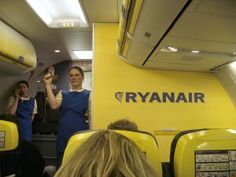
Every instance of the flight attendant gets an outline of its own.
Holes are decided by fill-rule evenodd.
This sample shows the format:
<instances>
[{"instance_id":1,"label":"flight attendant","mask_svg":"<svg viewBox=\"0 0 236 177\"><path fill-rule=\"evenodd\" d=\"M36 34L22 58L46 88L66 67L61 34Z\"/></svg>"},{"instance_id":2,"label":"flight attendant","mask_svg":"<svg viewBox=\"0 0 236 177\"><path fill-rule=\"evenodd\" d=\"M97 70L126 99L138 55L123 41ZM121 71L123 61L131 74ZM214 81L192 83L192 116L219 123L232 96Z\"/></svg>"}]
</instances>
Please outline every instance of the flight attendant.
<instances>
[{"instance_id":1,"label":"flight attendant","mask_svg":"<svg viewBox=\"0 0 236 177\"><path fill-rule=\"evenodd\" d=\"M55 98L51 86L53 75L51 71L44 76L44 80L48 98L48 101L51 108L54 109L61 108L61 116L59 122L57 141L57 167L59 167L61 163L63 156L65 148L69 139L75 132L89 129L88 118L87 120L88 113L89 99L90 91L86 90L82 88L82 83L84 79L84 72L79 66L75 66L69 69L69 81L72 87L69 91L64 90L59 92Z\"/></svg>"},{"instance_id":2,"label":"flight attendant","mask_svg":"<svg viewBox=\"0 0 236 177\"><path fill-rule=\"evenodd\" d=\"M37 112L37 105L36 101L33 97L29 97L27 94L29 87L29 85L27 81L22 80L17 83L17 87L15 91L15 96L10 97L7 112L12 115L15 115L19 120L20 136L20 140L26 140L31 141L32 139L32 122L34 118L34 116Z\"/></svg>"}]
</instances>

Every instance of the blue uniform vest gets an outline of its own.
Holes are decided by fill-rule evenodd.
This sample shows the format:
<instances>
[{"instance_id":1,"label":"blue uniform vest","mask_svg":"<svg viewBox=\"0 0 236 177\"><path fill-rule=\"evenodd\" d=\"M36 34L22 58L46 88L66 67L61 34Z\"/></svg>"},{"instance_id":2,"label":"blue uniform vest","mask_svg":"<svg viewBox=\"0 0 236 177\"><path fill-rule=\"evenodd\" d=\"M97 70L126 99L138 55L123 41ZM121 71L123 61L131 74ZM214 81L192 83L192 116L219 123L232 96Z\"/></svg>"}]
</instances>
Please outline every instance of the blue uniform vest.
<instances>
[{"instance_id":1,"label":"blue uniform vest","mask_svg":"<svg viewBox=\"0 0 236 177\"><path fill-rule=\"evenodd\" d=\"M30 98L29 100L23 100L19 99L17 108L16 115L19 120L20 128L20 140L26 140L31 141L32 139L32 118L34 107L35 102L34 98Z\"/></svg>"},{"instance_id":2,"label":"blue uniform vest","mask_svg":"<svg viewBox=\"0 0 236 177\"><path fill-rule=\"evenodd\" d=\"M86 121L85 119L85 115L88 110L89 100L89 96L90 92L88 90L84 90L81 92L76 92L62 91L62 98L61 113L61 117L59 123L57 141L57 151L61 153L63 153L67 143L69 139L75 132L89 129L89 125Z\"/></svg>"}]
</instances>

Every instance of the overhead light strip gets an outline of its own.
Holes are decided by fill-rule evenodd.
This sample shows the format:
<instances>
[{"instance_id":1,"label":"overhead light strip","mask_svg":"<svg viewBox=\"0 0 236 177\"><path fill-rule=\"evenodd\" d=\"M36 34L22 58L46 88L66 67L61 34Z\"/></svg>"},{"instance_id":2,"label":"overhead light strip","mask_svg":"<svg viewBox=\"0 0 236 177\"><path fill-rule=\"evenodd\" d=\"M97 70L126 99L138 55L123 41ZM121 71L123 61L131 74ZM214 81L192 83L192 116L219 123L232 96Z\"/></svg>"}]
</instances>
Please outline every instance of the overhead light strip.
<instances>
[{"instance_id":1,"label":"overhead light strip","mask_svg":"<svg viewBox=\"0 0 236 177\"><path fill-rule=\"evenodd\" d=\"M44 22L48 27L53 28L78 27L87 27L89 26L82 8L80 4L80 0L30 0L26 0L26 1L32 8L36 13Z\"/></svg>"}]
</instances>

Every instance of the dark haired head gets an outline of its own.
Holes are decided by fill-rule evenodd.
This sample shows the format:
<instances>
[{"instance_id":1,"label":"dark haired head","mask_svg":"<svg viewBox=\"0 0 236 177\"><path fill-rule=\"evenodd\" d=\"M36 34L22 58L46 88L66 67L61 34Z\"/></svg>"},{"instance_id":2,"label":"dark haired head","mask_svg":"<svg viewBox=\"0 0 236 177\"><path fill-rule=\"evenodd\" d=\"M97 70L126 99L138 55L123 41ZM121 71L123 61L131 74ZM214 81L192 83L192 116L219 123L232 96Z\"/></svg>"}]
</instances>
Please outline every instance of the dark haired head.
<instances>
[{"instance_id":1,"label":"dark haired head","mask_svg":"<svg viewBox=\"0 0 236 177\"><path fill-rule=\"evenodd\" d=\"M78 66L74 66L70 68L69 71L69 72L73 69L75 69L79 71L84 78L84 72L82 68Z\"/></svg>"},{"instance_id":2,"label":"dark haired head","mask_svg":"<svg viewBox=\"0 0 236 177\"><path fill-rule=\"evenodd\" d=\"M27 85L28 89L29 87L29 83L27 81L23 80L22 80L18 82L17 85L18 86L22 83L26 85Z\"/></svg>"},{"instance_id":3,"label":"dark haired head","mask_svg":"<svg viewBox=\"0 0 236 177\"><path fill-rule=\"evenodd\" d=\"M126 119L122 119L118 120L114 122L109 124L107 128L107 129L116 130L123 130L134 131L138 131L138 127L135 122L130 121Z\"/></svg>"}]
</instances>

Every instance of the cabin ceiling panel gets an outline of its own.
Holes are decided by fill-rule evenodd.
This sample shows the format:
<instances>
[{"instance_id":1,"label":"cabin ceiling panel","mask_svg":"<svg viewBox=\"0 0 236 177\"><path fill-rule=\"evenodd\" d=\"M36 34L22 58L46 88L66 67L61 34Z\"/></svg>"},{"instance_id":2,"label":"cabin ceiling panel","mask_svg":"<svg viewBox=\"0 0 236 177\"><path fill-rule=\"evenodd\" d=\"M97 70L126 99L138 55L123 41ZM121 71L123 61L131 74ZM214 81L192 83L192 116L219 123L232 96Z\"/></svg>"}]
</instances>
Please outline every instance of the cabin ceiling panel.
<instances>
[{"instance_id":1,"label":"cabin ceiling panel","mask_svg":"<svg viewBox=\"0 0 236 177\"><path fill-rule=\"evenodd\" d=\"M83 4L84 8L90 22L90 23L94 23L111 22L118 22L119 20L119 16L121 4L122 1L120 0L81 0Z\"/></svg>"},{"instance_id":2,"label":"cabin ceiling panel","mask_svg":"<svg viewBox=\"0 0 236 177\"><path fill-rule=\"evenodd\" d=\"M144 65L144 67L153 68L185 70L190 71L210 71L219 66L226 64L231 61L235 60L236 44L236 0L227 0L223 1L219 0L194 0L177 21L173 27L157 47ZM164 51L163 53L163 49L166 49L170 46L176 48L178 52ZM198 53L192 53L192 50L200 52Z\"/></svg>"},{"instance_id":3,"label":"cabin ceiling panel","mask_svg":"<svg viewBox=\"0 0 236 177\"><path fill-rule=\"evenodd\" d=\"M164 1L151 0L147 1L144 1L142 5L141 11L134 30L133 34L131 34L133 38L150 46L155 46L156 44L162 37L168 28L174 20L183 7L187 0L179 0L174 2L172 1ZM145 34L147 33L151 34L148 38Z\"/></svg>"}]
</instances>

